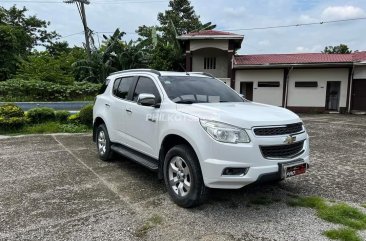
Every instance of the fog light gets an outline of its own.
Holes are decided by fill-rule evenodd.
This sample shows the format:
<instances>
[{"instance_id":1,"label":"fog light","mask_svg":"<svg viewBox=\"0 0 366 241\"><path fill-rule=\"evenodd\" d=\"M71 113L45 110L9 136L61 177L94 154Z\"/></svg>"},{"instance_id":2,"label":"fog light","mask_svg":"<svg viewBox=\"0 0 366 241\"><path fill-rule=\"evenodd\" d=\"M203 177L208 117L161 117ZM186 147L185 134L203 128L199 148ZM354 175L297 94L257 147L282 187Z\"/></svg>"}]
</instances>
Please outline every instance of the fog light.
<instances>
[{"instance_id":1,"label":"fog light","mask_svg":"<svg viewBox=\"0 0 366 241\"><path fill-rule=\"evenodd\" d=\"M222 173L223 176L243 176L247 174L249 168L225 168Z\"/></svg>"}]
</instances>

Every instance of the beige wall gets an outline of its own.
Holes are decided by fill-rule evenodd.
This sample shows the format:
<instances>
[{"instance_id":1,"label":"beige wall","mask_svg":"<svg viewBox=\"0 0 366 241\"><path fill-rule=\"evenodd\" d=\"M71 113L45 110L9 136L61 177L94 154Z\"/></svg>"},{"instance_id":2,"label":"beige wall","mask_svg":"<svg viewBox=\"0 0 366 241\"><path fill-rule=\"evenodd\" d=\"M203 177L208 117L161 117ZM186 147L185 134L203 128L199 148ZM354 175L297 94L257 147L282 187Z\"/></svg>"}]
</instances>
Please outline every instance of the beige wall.
<instances>
[{"instance_id":1,"label":"beige wall","mask_svg":"<svg viewBox=\"0 0 366 241\"><path fill-rule=\"evenodd\" d=\"M325 107L326 95L327 81L341 81L341 86L340 107L346 107L347 91L347 87L349 70L346 68L331 68L327 69L296 69L290 72L289 82L288 89L288 99L287 104L288 106L305 107ZM318 87L311 87L307 88L303 87L295 87L295 81L318 81Z\"/></svg>"},{"instance_id":2,"label":"beige wall","mask_svg":"<svg viewBox=\"0 0 366 241\"><path fill-rule=\"evenodd\" d=\"M366 66L355 66L354 71L354 79L366 79Z\"/></svg>"},{"instance_id":3,"label":"beige wall","mask_svg":"<svg viewBox=\"0 0 366 241\"><path fill-rule=\"evenodd\" d=\"M212 40L191 40L190 43L190 51L194 51L199 49L208 48L215 48L228 51L228 40L214 40L210 39Z\"/></svg>"},{"instance_id":4,"label":"beige wall","mask_svg":"<svg viewBox=\"0 0 366 241\"><path fill-rule=\"evenodd\" d=\"M218 78L227 78L228 68L228 55L226 51L223 51L218 49L208 48L191 52L192 56L192 71L195 72L206 72L211 74ZM216 57L216 69L204 69L204 58L207 57Z\"/></svg>"},{"instance_id":5,"label":"beige wall","mask_svg":"<svg viewBox=\"0 0 366 241\"><path fill-rule=\"evenodd\" d=\"M277 106L282 106L283 79L283 69L276 70L237 70L235 76L235 90L240 92L240 82L253 82L253 101L256 102L274 105ZM267 82L272 81L276 82L280 82L280 87L258 87L258 82L263 82L261 81Z\"/></svg>"}]
</instances>

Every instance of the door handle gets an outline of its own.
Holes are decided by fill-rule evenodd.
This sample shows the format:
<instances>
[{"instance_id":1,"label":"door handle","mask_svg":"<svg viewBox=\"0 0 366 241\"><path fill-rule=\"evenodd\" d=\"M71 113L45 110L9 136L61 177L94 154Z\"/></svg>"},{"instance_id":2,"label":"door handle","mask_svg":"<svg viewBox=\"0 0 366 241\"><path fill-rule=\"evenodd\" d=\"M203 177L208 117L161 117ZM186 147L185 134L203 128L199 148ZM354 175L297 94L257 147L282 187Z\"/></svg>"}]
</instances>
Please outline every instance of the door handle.
<instances>
[{"instance_id":1,"label":"door handle","mask_svg":"<svg viewBox=\"0 0 366 241\"><path fill-rule=\"evenodd\" d=\"M111 106L109 104L105 104L105 106L109 108Z\"/></svg>"},{"instance_id":2,"label":"door handle","mask_svg":"<svg viewBox=\"0 0 366 241\"><path fill-rule=\"evenodd\" d=\"M150 121L154 123L156 122L156 119L154 119L150 117L149 116L148 121Z\"/></svg>"},{"instance_id":3,"label":"door handle","mask_svg":"<svg viewBox=\"0 0 366 241\"><path fill-rule=\"evenodd\" d=\"M126 109L126 112L131 113L133 112L129 109Z\"/></svg>"}]
</instances>

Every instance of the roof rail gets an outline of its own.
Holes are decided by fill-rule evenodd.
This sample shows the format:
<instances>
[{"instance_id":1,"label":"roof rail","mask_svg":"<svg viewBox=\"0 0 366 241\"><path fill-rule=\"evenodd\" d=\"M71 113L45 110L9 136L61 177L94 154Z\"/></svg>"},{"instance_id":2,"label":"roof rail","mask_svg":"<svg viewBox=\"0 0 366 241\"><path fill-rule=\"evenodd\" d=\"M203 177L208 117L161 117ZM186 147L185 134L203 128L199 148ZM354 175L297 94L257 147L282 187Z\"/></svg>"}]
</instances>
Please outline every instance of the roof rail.
<instances>
[{"instance_id":1,"label":"roof rail","mask_svg":"<svg viewBox=\"0 0 366 241\"><path fill-rule=\"evenodd\" d=\"M187 73L195 74L199 74L207 76L213 78L215 78L215 76L209 73L203 72L189 72Z\"/></svg>"},{"instance_id":2,"label":"roof rail","mask_svg":"<svg viewBox=\"0 0 366 241\"><path fill-rule=\"evenodd\" d=\"M147 72L157 74L159 76L161 76L161 73L159 71L152 69L127 69L129 70L125 70L111 73L110 75L120 74L124 73L137 72Z\"/></svg>"}]
</instances>

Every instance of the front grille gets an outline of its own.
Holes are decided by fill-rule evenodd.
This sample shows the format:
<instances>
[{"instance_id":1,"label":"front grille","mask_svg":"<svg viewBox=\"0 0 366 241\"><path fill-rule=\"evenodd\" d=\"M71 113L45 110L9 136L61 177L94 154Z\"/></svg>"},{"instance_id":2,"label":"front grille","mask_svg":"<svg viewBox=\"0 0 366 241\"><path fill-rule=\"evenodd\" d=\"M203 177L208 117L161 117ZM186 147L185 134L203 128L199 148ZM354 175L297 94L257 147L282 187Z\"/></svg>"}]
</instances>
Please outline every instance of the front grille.
<instances>
[{"instance_id":1,"label":"front grille","mask_svg":"<svg viewBox=\"0 0 366 241\"><path fill-rule=\"evenodd\" d=\"M261 151L263 156L266 158L291 158L296 156L302 153L304 142L305 141L302 141L291 144L282 145L264 146L260 146Z\"/></svg>"},{"instance_id":2,"label":"front grille","mask_svg":"<svg viewBox=\"0 0 366 241\"><path fill-rule=\"evenodd\" d=\"M293 124L289 124L285 126L277 127L266 127L256 128L254 129L254 133L258 136L268 136L283 135L297 133L302 131L303 130L302 123L295 123Z\"/></svg>"}]
</instances>

